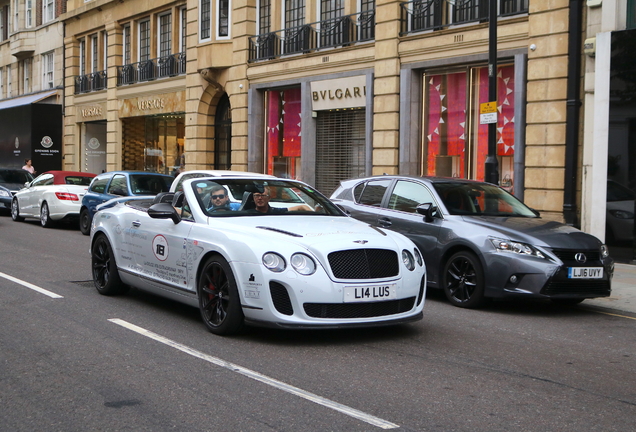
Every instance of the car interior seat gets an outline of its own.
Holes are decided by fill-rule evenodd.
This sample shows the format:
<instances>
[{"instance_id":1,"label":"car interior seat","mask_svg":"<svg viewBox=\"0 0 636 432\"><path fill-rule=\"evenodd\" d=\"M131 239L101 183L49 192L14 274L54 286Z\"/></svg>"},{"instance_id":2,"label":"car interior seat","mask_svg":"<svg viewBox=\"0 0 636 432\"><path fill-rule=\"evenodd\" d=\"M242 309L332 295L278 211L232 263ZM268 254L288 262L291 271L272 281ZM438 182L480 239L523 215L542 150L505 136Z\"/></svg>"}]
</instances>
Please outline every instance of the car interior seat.
<instances>
[{"instance_id":1,"label":"car interior seat","mask_svg":"<svg viewBox=\"0 0 636 432\"><path fill-rule=\"evenodd\" d=\"M244 192L241 204L239 208L239 211L244 210L251 210L256 208L252 192L247 191L245 192Z\"/></svg>"}]
</instances>

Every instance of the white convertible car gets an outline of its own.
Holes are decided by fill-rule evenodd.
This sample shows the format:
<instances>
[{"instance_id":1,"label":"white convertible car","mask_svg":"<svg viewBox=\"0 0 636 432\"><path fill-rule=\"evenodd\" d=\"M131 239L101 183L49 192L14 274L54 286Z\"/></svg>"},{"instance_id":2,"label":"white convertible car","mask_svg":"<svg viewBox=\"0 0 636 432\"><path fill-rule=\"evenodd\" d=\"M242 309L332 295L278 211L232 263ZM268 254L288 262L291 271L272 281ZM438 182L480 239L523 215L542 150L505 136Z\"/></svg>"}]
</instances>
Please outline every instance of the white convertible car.
<instances>
[{"instance_id":1,"label":"white convertible car","mask_svg":"<svg viewBox=\"0 0 636 432\"><path fill-rule=\"evenodd\" d=\"M235 177L231 178L200 178L185 181L183 191L159 194L155 199L125 201L95 214L91 229L92 275L98 292L107 296L122 293L131 286L198 307L207 329L216 334L235 334L244 324L286 328L331 328L391 325L421 319L425 300L426 272L422 257L415 244L401 234L373 227L348 217L325 197L304 183L281 179ZM225 201L231 193L235 202L231 206Z\"/></svg>"}]
</instances>

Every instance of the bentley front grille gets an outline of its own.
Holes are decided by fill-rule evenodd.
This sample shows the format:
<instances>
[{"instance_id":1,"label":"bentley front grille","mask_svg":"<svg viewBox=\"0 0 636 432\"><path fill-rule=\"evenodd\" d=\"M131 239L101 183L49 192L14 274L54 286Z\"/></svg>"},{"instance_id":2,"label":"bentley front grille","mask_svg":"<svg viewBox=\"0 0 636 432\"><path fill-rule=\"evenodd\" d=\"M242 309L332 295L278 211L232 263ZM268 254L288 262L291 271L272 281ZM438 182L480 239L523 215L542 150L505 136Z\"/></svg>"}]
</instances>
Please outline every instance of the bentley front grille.
<instances>
[{"instance_id":1,"label":"bentley front grille","mask_svg":"<svg viewBox=\"0 0 636 432\"><path fill-rule=\"evenodd\" d=\"M328 255L329 264L335 277L339 279L371 279L392 277L398 275L399 271L399 262L397 253L391 250L377 249L355 249L333 252Z\"/></svg>"}]
</instances>

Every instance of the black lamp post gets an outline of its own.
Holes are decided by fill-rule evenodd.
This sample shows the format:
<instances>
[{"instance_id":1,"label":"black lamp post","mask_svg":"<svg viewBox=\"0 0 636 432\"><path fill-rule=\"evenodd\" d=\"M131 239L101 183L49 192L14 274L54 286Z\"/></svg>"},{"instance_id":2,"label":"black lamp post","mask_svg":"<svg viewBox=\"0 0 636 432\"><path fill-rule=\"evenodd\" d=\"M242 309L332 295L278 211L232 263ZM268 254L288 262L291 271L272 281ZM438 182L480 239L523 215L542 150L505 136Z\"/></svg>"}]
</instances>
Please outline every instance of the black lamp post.
<instances>
[{"instance_id":1,"label":"black lamp post","mask_svg":"<svg viewBox=\"0 0 636 432\"><path fill-rule=\"evenodd\" d=\"M489 85L489 102L497 102L497 0L489 0L489 59L488 63ZM499 175L497 155L497 142L496 138L497 128L497 122L488 124L488 155L485 162L485 181L499 185Z\"/></svg>"}]
</instances>

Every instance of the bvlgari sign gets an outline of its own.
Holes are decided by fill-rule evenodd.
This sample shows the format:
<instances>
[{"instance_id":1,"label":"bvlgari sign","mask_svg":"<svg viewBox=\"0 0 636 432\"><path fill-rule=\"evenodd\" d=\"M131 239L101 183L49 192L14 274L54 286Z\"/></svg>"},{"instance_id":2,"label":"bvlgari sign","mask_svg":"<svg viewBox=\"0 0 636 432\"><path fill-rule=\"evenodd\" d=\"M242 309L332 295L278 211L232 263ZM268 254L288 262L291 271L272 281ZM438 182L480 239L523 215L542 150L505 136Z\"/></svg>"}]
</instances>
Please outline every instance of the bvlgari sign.
<instances>
[{"instance_id":1,"label":"bvlgari sign","mask_svg":"<svg viewBox=\"0 0 636 432\"><path fill-rule=\"evenodd\" d=\"M313 111L362 107L366 106L366 75L338 79L318 81L311 82L312 107Z\"/></svg>"}]
</instances>

